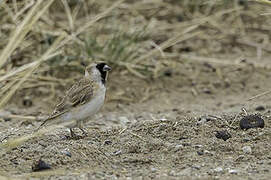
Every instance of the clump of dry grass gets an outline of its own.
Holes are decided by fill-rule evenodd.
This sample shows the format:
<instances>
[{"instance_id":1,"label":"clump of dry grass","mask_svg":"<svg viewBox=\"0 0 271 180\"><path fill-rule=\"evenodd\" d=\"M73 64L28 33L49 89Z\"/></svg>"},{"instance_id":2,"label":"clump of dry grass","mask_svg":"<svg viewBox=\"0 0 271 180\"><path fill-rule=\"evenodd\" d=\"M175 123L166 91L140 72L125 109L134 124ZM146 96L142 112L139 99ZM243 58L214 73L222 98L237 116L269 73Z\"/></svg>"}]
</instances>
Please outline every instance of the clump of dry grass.
<instances>
[{"instance_id":1,"label":"clump of dry grass","mask_svg":"<svg viewBox=\"0 0 271 180\"><path fill-rule=\"evenodd\" d=\"M16 1L2 1L0 5L1 11L1 29L0 60L1 73L0 82L3 87L0 91L1 96L0 107L4 106L16 91L35 78L34 72L48 81L41 85L50 84L50 80L59 78L56 74L48 73L67 66L80 70L84 67L81 65L96 60L104 60L121 69L126 69L131 73L140 78L157 77L161 76L162 69L176 58L182 59L188 51L195 51L199 57L222 53L233 53L224 51L232 50L243 51L237 48L240 44L257 49L257 55L260 59L263 51L269 51L270 47L254 42L248 36L249 31L256 29L268 31L255 15L255 11L261 13L266 7L252 2L242 1L173 1L175 0L153 2L137 1L119 1L115 3L95 1L73 1L69 0L53 1L14 0Z\"/></svg>"},{"instance_id":2,"label":"clump of dry grass","mask_svg":"<svg viewBox=\"0 0 271 180\"><path fill-rule=\"evenodd\" d=\"M267 4L261 4L251 1L192 1L188 0L180 1L173 0L143 1L83 1L63 0L59 1L51 0L46 1L38 0L17 0L9 1L0 1L0 80L0 108L4 107L17 90L26 87L49 86L53 83L59 84L61 80L57 72L64 67L74 67L73 71L80 71L86 63L96 60L105 60L118 69L128 71L138 77L146 79L150 77L156 78L162 76L164 67L175 61L182 63L197 59L199 63L204 62L213 63L222 61L221 55L229 56L236 53L240 58L251 56L261 59L264 53L271 53L269 38L271 22L269 16L259 16L263 13L268 13ZM226 65L236 65L233 61L219 63ZM64 79L69 81L70 76ZM268 3L270 1L260 0Z\"/></svg>"}]
</instances>

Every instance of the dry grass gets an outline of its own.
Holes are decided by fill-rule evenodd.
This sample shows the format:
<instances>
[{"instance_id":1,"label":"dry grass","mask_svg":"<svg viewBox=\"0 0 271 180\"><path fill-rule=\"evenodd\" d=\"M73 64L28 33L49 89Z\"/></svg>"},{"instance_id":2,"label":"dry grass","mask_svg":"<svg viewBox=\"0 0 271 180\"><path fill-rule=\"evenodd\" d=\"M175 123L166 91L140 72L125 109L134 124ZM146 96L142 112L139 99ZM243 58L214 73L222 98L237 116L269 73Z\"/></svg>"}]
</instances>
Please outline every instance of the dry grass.
<instances>
[{"instance_id":1,"label":"dry grass","mask_svg":"<svg viewBox=\"0 0 271 180\"><path fill-rule=\"evenodd\" d=\"M65 67L72 67L74 71L82 71L83 65L95 60L104 60L113 65L115 69L127 71L140 78L159 77L163 75L163 69L174 61L183 63L196 60L200 63L204 62L226 65L236 65L240 62L224 61L220 54L227 56L235 54L242 59L249 56L261 61L264 53L271 53L270 33L271 25L270 17L259 15L269 13L267 7L271 1L262 0L258 2L250 1L192 1L188 0L180 1L175 0L161 1L129 1L121 0L116 2L106 1L80 1L64 0L58 1L50 0L46 1L38 0L17 0L9 1L0 1L0 87L0 108L4 107L17 90L29 87L45 86L50 88L52 83L60 84L61 81L72 80L72 76L62 80L58 72ZM36 135L31 135L8 143L6 150L16 146ZM256 68L259 61L254 61Z\"/></svg>"}]
</instances>

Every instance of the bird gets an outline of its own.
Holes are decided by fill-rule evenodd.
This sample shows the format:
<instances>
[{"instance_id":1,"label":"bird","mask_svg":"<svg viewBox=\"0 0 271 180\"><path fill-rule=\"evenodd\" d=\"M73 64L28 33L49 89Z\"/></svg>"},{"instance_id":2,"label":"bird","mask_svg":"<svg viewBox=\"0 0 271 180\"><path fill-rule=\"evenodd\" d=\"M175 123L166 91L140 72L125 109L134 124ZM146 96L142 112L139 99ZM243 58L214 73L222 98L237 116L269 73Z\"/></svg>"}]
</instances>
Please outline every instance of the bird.
<instances>
[{"instance_id":1,"label":"bird","mask_svg":"<svg viewBox=\"0 0 271 180\"><path fill-rule=\"evenodd\" d=\"M56 124L54 125L58 125L65 124L65 128L66 127L70 129L71 137L76 137L76 136L73 130L74 128L78 127L82 132L85 136L87 134L83 127L83 123L100 110L103 105L105 100L106 90L106 84L109 70L111 72L111 67L104 62L100 62L96 63L92 63L85 68L85 75L70 88L62 99L59 104L57 104L53 112L44 121L37 130L45 126Z\"/></svg>"}]
</instances>

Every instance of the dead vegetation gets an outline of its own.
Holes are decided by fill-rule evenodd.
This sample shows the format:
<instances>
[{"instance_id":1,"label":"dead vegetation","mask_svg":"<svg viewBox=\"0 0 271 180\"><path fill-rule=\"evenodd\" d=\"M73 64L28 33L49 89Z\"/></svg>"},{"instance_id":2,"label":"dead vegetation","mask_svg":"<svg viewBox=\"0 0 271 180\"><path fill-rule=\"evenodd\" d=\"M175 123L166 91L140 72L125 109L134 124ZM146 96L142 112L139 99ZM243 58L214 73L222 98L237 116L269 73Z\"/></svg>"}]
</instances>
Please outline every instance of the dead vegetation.
<instances>
[{"instance_id":1,"label":"dead vegetation","mask_svg":"<svg viewBox=\"0 0 271 180\"><path fill-rule=\"evenodd\" d=\"M267 5L252 1L160 1L156 2L134 1L119 1L115 3L92 1L53 1L17 0L13 1L2 1L0 5L1 11L1 32L0 59L1 75L0 79L1 85L1 108L5 105L15 92L21 89L42 86L54 88L60 82L67 80L67 73L59 75L59 70L78 72L82 71L83 65L95 60L105 60L117 68L126 70L140 78L147 78L151 76L155 78L162 76L164 68L176 62L185 63L192 61L206 62L212 64L240 66L247 65L241 62L248 57L256 57L255 61L249 62L262 68L270 68L259 62L265 53L270 53L271 49L270 40L270 20ZM216 55L235 54L234 59L228 60Z\"/></svg>"}]
</instances>

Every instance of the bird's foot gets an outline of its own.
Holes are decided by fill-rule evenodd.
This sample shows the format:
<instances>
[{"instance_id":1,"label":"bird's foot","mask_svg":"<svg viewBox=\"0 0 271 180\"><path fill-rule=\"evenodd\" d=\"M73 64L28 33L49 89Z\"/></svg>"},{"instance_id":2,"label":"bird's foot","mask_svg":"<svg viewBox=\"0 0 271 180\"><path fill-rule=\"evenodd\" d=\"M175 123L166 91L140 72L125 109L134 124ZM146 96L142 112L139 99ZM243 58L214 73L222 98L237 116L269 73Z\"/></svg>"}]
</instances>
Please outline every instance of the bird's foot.
<instances>
[{"instance_id":1,"label":"bird's foot","mask_svg":"<svg viewBox=\"0 0 271 180\"><path fill-rule=\"evenodd\" d=\"M88 135L88 133L82 128L78 128L82 131L83 137L89 136Z\"/></svg>"},{"instance_id":2,"label":"bird's foot","mask_svg":"<svg viewBox=\"0 0 271 180\"><path fill-rule=\"evenodd\" d=\"M71 127L70 129L71 135L70 136L66 136L67 140L68 139L78 140L84 138L84 136L82 136L76 135L72 129Z\"/></svg>"}]
</instances>

